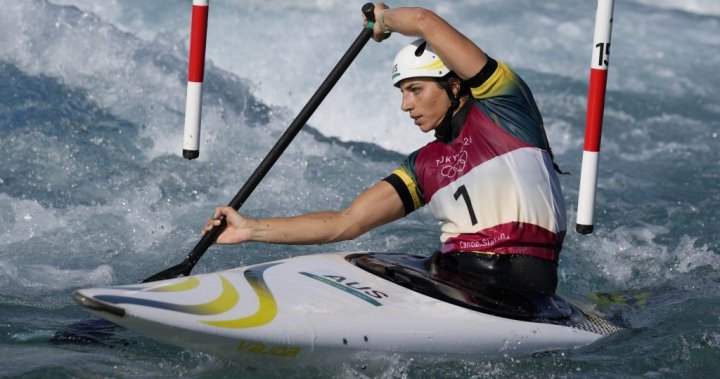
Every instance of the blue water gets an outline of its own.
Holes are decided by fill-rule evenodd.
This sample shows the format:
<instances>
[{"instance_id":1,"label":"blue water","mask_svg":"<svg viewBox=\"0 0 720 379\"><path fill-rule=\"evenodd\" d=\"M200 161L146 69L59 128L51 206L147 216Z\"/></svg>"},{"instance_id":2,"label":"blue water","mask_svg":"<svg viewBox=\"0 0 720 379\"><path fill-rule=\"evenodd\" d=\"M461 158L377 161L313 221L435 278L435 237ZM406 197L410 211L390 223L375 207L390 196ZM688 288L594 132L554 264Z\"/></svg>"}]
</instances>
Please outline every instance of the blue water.
<instances>
[{"instance_id":1,"label":"blue water","mask_svg":"<svg viewBox=\"0 0 720 379\"><path fill-rule=\"evenodd\" d=\"M720 101L720 4L713 0L625 0L616 4L594 235L582 236L570 231L560 260L560 292L603 311L607 308L591 294L609 291L640 300L634 307L617 304L609 311L633 327L585 347L554 355L437 363L402 355L377 356L364 365L339 361L335 367L285 371L270 367L243 367L221 358L160 344L124 330L101 345L51 344L56 331L88 317L69 297L75 288L137 282L180 261L199 239L199 229L215 205L227 204L360 31L358 4L344 1L211 1L201 154L194 162L181 159L190 1L5 0L0 15L0 144L0 377L341 377L483 378L488 377L715 377L720 356ZM406 154L428 141L399 109L399 93L389 83L389 61L408 38L395 36L381 44L370 42L243 208L246 214L259 217L343 207L360 191L388 174ZM559 165L573 174L561 178L573 231L582 146L595 2L468 0L438 3L412 2L435 9L495 57L511 64L533 88ZM271 246L260 244L211 248L193 272L200 273L293 256L331 251L388 250L426 254L438 246L437 222L425 210L350 242L319 246Z\"/></svg>"}]
</instances>

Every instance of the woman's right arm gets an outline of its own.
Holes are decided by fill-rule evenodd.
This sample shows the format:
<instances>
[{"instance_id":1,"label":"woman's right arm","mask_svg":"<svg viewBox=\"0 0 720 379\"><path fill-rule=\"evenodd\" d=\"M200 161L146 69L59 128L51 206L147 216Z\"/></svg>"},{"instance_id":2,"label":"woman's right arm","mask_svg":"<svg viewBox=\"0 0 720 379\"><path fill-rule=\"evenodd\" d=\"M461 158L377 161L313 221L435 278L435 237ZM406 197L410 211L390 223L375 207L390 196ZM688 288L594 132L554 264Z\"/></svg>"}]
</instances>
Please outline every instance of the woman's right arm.
<instances>
[{"instance_id":1,"label":"woman's right arm","mask_svg":"<svg viewBox=\"0 0 720 379\"><path fill-rule=\"evenodd\" d=\"M382 180L358 196L349 207L341 211L322 211L297 216L262 219L252 219L244 217L231 207L216 208L214 215L208 221L202 231L203 235L221 224L221 220L224 216L228 225L218 238L216 243L229 244L251 241L284 244L317 244L342 241L356 238L371 229L398 219L405 215L402 202L394 187Z\"/></svg>"}]
</instances>

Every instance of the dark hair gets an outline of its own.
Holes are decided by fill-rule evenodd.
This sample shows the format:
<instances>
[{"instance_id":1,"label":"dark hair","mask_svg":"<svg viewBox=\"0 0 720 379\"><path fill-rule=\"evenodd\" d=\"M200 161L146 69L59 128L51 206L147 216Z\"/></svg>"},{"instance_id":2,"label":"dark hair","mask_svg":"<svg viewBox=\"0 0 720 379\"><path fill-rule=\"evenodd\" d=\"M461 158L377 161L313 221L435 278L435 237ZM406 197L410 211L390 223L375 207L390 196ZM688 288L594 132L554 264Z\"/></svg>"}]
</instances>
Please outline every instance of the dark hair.
<instances>
[{"instance_id":1,"label":"dark hair","mask_svg":"<svg viewBox=\"0 0 720 379\"><path fill-rule=\"evenodd\" d=\"M442 77L437 79L440 82L445 82L449 84L452 79L456 79L460 84L460 89L458 93L458 98L471 95L471 91L469 85L463 80L452 70Z\"/></svg>"}]
</instances>

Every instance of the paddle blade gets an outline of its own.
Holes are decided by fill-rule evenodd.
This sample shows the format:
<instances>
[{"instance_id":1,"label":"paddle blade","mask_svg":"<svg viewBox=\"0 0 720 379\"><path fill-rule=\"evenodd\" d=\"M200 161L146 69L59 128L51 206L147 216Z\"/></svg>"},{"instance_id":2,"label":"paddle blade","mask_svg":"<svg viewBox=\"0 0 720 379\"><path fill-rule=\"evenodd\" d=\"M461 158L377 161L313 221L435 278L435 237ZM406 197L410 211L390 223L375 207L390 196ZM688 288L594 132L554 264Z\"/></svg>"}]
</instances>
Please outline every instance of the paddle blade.
<instances>
[{"instance_id":1,"label":"paddle blade","mask_svg":"<svg viewBox=\"0 0 720 379\"><path fill-rule=\"evenodd\" d=\"M186 260L181 263L177 265L155 274L149 277L142 281L142 283L164 280L173 279L181 276L185 276L189 275L194 265L187 260Z\"/></svg>"},{"instance_id":2,"label":"paddle blade","mask_svg":"<svg viewBox=\"0 0 720 379\"><path fill-rule=\"evenodd\" d=\"M81 321L68 326L56 332L49 342L56 345L67 344L86 344L106 346L110 346L117 345L122 346L125 342L117 336L116 338L116 333L122 328L106 320L93 318Z\"/></svg>"}]
</instances>

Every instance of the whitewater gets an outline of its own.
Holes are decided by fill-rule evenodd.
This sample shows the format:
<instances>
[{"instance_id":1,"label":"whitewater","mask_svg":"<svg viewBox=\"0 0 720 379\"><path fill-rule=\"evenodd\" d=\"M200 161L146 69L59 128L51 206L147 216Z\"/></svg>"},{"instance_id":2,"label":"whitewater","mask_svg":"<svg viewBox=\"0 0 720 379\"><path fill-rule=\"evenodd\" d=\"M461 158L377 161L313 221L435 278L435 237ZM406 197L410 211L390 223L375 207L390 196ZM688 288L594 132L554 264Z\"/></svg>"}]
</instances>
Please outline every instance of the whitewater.
<instances>
[{"instance_id":1,"label":"whitewater","mask_svg":"<svg viewBox=\"0 0 720 379\"><path fill-rule=\"evenodd\" d=\"M285 371L271 367L244 367L214 356L164 345L127 331L118 331L98 345L49 342L57 331L90 317L69 296L77 288L134 283L181 261L199 239L201 227L216 206L228 203L360 32L362 3L328 0L305 1L213 0L210 4L200 157L190 162L181 157L191 1L93 0L4 0L0 20L0 357L0 377L333 377L486 378L501 377L714 377L720 353L720 84L720 3L714 0L630 0L616 1L595 219L595 233L585 236L573 232L582 152L595 1L463 0L448 2L390 2L391 6L418 5L434 9L492 56L512 66L534 91L558 165L572 175L561 177L569 217L568 234L561 257L559 293L629 324L631 328L587 346L554 354L470 361L455 359L428 362L409 355L388 354L322 368ZM429 141L400 110L400 93L390 83L390 61L410 39L395 35L380 44L371 40L241 210L254 217L281 216L346 206L358 193L389 174L406 155ZM439 227L426 209L371 232L354 241L318 246L277 246L258 244L211 247L192 272L202 273L300 255L340 251L400 251L427 255L438 247Z\"/></svg>"}]
</instances>

